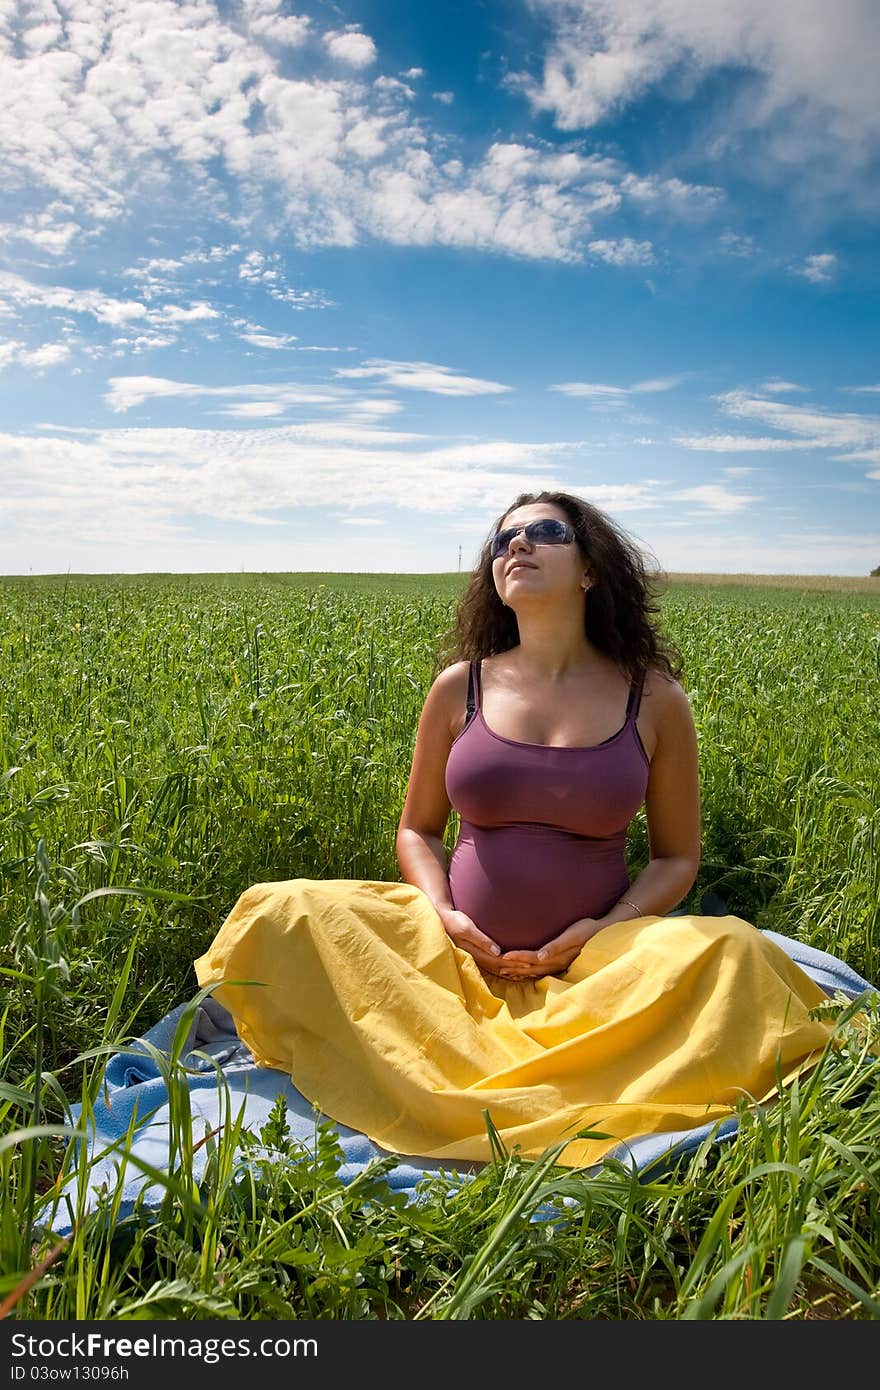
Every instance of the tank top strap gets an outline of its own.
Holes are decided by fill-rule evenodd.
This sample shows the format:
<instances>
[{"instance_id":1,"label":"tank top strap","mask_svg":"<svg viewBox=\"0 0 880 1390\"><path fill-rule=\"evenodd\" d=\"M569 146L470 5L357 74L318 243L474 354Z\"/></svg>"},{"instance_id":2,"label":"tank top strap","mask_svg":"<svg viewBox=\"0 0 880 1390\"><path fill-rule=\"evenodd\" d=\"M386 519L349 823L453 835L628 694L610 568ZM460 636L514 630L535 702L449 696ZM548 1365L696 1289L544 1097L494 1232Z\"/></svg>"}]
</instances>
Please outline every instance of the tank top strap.
<instances>
[{"instance_id":1,"label":"tank top strap","mask_svg":"<svg viewBox=\"0 0 880 1390\"><path fill-rule=\"evenodd\" d=\"M481 676L480 669L481 663L480 659L470 661L469 668L466 714L466 724L470 723L481 701Z\"/></svg>"},{"instance_id":2,"label":"tank top strap","mask_svg":"<svg viewBox=\"0 0 880 1390\"><path fill-rule=\"evenodd\" d=\"M638 716L646 672L643 668L633 679L631 683L626 712L626 721L635 720Z\"/></svg>"}]
</instances>

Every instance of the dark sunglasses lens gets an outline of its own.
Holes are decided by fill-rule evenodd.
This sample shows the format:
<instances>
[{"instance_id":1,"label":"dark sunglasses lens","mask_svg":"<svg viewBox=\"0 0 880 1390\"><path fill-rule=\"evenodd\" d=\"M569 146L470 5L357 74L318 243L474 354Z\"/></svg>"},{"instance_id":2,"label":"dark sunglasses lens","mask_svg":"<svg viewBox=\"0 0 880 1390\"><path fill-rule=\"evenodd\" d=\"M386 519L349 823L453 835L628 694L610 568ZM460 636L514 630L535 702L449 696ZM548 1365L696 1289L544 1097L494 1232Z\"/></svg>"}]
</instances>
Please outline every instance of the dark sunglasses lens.
<instances>
[{"instance_id":1,"label":"dark sunglasses lens","mask_svg":"<svg viewBox=\"0 0 880 1390\"><path fill-rule=\"evenodd\" d=\"M567 530L565 524L556 519L538 520L526 527L526 534L532 544L563 544L567 537Z\"/></svg>"},{"instance_id":2,"label":"dark sunglasses lens","mask_svg":"<svg viewBox=\"0 0 880 1390\"><path fill-rule=\"evenodd\" d=\"M516 528L508 528L500 532L497 532L492 539L491 548L491 555L493 559L504 553L508 549L510 541L516 533Z\"/></svg>"},{"instance_id":3,"label":"dark sunglasses lens","mask_svg":"<svg viewBox=\"0 0 880 1390\"><path fill-rule=\"evenodd\" d=\"M545 545L566 544L571 537L567 525L558 519L548 518L528 523L523 527L510 527L496 533L492 539L490 551L493 560L507 551L511 541L516 535L522 533L531 545Z\"/></svg>"}]
</instances>

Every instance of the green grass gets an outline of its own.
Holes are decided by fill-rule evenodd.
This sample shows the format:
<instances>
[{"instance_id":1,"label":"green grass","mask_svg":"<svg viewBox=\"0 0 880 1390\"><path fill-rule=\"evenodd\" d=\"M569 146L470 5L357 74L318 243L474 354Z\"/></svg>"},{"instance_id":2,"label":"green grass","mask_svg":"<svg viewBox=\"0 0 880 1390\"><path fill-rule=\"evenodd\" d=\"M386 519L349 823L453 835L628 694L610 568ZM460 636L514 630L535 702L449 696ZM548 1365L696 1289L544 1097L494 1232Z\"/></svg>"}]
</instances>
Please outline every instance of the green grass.
<instances>
[{"instance_id":1,"label":"green grass","mask_svg":"<svg viewBox=\"0 0 880 1390\"><path fill-rule=\"evenodd\" d=\"M0 1032L0 1293L21 1317L470 1318L876 1318L880 1293L880 1140L875 1019L866 1034L841 1012L841 1048L765 1118L745 1112L736 1144L712 1147L665 1180L642 1182L610 1165L598 1179L503 1153L472 1184L432 1183L415 1209L390 1196L380 1165L354 1190L341 1184L333 1132L319 1129L317 1156L295 1152L278 1114L260 1146L230 1125L212 1140L205 1178L193 1177L189 1092L178 1060L168 1064L178 1142L162 1210L119 1221L109 1193L105 1211L80 1214L73 1236L34 1279L56 1247L50 1224L60 1176L70 1174L78 1151L65 1143L71 1104L95 1105L105 1052L197 995L192 963L248 883L289 876L398 878L393 847L419 709L463 576L260 575L42 577L0 580L0 972L4 985ZM880 701L880 592L697 582L672 582L663 600L664 621L682 653L701 746L704 860L689 905L713 887L739 916L841 955L870 979L880 980ZM628 846L634 869L646 856L646 825L638 816Z\"/></svg>"}]
</instances>

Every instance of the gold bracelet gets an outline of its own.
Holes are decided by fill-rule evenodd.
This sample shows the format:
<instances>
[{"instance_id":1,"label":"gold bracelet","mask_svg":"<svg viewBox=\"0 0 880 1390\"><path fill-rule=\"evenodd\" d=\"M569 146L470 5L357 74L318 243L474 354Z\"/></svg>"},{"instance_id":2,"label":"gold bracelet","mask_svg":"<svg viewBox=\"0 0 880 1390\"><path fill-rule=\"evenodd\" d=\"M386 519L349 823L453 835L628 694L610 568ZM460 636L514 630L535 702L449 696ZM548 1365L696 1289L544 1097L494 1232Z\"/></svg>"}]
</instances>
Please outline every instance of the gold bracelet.
<instances>
[{"instance_id":1,"label":"gold bracelet","mask_svg":"<svg viewBox=\"0 0 880 1390\"><path fill-rule=\"evenodd\" d=\"M632 906L640 917L645 915L643 911L640 907L634 900L627 898L620 898L618 905L626 903L625 904Z\"/></svg>"}]
</instances>

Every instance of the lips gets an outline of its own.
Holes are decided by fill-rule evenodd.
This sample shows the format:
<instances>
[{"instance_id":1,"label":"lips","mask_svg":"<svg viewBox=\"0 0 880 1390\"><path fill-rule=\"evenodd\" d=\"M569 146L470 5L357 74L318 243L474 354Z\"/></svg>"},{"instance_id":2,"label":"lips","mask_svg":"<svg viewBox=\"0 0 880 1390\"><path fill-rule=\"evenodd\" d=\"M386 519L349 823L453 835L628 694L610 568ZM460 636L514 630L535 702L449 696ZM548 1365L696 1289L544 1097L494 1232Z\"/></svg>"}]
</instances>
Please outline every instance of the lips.
<instances>
[{"instance_id":1,"label":"lips","mask_svg":"<svg viewBox=\"0 0 880 1390\"><path fill-rule=\"evenodd\" d=\"M507 577L517 569L526 568L538 568L535 565L525 561L520 560L510 563L505 571Z\"/></svg>"}]
</instances>

